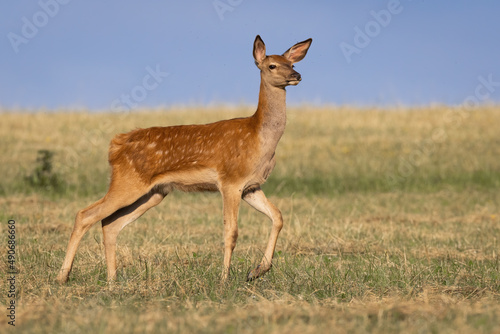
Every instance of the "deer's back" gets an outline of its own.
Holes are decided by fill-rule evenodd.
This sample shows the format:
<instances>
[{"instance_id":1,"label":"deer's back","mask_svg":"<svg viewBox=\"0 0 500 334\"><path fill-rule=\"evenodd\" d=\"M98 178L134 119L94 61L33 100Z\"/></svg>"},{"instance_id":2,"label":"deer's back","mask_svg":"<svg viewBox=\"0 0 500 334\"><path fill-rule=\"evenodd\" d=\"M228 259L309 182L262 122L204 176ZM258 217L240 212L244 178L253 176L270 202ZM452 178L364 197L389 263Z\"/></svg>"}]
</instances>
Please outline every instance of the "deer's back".
<instances>
[{"instance_id":1,"label":"deer's back","mask_svg":"<svg viewBox=\"0 0 500 334\"><path fill-rule=\"evenodd\" d=\"M147 184L154 183L175 173L205 171L211 171L216 174L219 180L244 178L252 173L252 169L259 163L260 149L257 126L251 117L227 120L201 125L185 125L165 127L156 127L134 130L128 133L116 135L111 142L109 152L109 162L113 169L113 174L133 173L138 175Z\"/></svg>"}]
</instances>

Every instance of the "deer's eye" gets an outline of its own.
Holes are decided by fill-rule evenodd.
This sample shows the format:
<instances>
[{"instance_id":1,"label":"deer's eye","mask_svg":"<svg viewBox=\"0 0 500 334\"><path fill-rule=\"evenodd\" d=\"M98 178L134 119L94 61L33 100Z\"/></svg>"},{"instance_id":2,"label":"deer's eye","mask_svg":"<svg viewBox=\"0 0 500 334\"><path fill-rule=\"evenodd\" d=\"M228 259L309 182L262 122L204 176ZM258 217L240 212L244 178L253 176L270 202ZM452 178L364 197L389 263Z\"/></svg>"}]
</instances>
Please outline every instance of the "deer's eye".
<instances>
[{"instance_id":1,"label":"deer's eye","mask_svg":"<svg viewBox=\"0 0 500 334\"><path fill-rule=\"evenodd\" d=\"M269 65L269 69L271 69L271 70L276 68L276 65Z\"/></svg>"}]
</instances>

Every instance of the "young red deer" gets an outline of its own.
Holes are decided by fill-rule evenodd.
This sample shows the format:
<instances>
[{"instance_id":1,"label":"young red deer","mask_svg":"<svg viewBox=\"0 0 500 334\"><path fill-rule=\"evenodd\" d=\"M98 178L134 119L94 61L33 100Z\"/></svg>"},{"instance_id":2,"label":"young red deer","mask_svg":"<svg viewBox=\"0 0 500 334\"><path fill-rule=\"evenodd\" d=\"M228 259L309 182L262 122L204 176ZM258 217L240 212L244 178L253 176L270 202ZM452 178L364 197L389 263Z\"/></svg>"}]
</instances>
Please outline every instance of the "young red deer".
<instances>
[{"instance_id":1,"label":"young red deer","mask_svg":"<svg viewBox=\"0 0 500 334\"><path fill-rule=\"evenodd\" d=\"M253 48L253 56L261 74L258 108L252 117L225 120L210 124L161 127L138 129L128 133L115 136L110 143L109 160L112 170L111 180L108 192L104 197L88 207L78 212L68 246L66 255L57 279L61 284L67 281L78 246L84 234L98 221L102 220L108 282L116 278L116 240L119 233L124 227L161 202L166 195L175 189L186 191L220 191L223 199L224 234L225 244L223 278L228 279L231 257L238 236L237 223L240 202L242 198L251 206L268 216L272 221L272 230L263 258L259 265L248 274L248 280L254 279L269 271L279 232L283 224L281 213L266 197L260 187L268 177L275 164L275 149L285 129L286 117L286 86L299 84L301 75L293 69L293 64L304 58L311 44L312 38L296 44L281 55L266 56L265 42L257 35Z\"/></svg>"}]
</instances>

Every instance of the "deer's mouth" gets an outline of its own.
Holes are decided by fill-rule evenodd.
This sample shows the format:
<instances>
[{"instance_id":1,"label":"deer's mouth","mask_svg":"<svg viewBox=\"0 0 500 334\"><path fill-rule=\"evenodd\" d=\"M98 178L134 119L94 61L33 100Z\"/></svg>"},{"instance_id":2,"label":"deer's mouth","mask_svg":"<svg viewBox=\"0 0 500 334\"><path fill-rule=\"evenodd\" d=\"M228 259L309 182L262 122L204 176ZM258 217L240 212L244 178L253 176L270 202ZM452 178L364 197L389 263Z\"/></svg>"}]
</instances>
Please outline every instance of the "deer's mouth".
<instances>
[{"instance_id":1,"label":"deer's mouth","mask_svg":"<svg viewBox=\"0 0 500 334\"><path fill-rule=\"evenodd\" d=\"M287 82L288 85L299 85L297 84L301 81L300 77L299 79L295 79L289 80Z\"/></svg>"}]
</instances>

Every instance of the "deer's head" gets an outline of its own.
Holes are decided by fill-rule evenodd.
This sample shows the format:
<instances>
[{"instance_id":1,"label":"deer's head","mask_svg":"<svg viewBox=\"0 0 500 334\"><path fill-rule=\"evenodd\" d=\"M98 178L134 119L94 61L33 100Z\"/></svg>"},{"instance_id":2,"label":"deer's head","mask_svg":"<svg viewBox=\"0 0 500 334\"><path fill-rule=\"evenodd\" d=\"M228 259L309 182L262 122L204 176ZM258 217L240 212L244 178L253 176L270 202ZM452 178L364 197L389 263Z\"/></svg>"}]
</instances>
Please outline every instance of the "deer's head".
<instances>
[{"instance_id":1,"label":"deer's head","mask_svg":"<svg viewBox=\"0 0 500 334\"><path fill-rule=\"evenodd\" d=\"M283 88L289 85L297 85L301 80L301 75L294 70L293 64L298 62L304 58L312 42L311 38L294 45L281 55L272 55L266 56L266 50L264 42L259 35L257 35L254 43L253 54L256 66L261 70L262 79L274 86Z\"/></svg>"}]
</instances>

